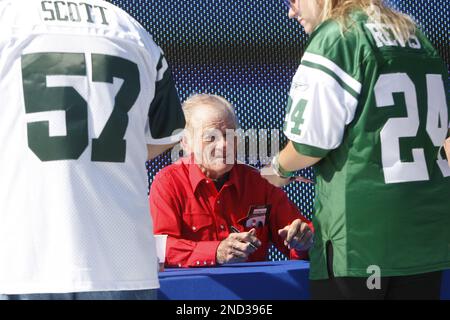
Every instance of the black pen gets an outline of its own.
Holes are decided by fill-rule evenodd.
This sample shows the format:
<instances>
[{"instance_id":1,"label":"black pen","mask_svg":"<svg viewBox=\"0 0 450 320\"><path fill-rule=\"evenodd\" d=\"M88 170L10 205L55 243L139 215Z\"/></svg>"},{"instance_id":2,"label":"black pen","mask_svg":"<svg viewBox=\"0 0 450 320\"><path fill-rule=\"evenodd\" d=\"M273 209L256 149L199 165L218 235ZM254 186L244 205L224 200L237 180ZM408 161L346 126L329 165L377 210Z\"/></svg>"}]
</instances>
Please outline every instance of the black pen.
<instances>
[{"instance_id":1,"label":"black pen","mask_svg":"<svg viewBox=\"0 0 450 320\"><path fill-rule=\"evenodd\" d=\"M230 226L231 231L234 233L240 233L240 232L236 227L232 226ZM255 250L259 249L253 244L254 243L249 242L249 245Z\"/></svg>"}]
</instances>

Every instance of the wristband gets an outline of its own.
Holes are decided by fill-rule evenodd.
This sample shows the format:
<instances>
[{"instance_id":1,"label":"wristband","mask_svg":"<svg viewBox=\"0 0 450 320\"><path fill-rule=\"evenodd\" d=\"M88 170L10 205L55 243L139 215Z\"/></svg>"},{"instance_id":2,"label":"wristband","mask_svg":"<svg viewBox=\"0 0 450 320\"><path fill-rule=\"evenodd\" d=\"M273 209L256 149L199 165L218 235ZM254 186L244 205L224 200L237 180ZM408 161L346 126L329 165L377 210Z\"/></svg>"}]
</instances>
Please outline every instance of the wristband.
<instances>
[{"instance_id":1,"label":"wristband","mask_svg":"<svg viewBox=\"0 0 450 320\"><path fill-rule=\"evenodd\" d=\"M272 160L272 167L276 175L280 177L280 178L287 179L294 176L295 175L295 171L288 171L283 168L282 167L279 163L278 159L279 157L278 153Z\"/></svg>"}]
</instances>

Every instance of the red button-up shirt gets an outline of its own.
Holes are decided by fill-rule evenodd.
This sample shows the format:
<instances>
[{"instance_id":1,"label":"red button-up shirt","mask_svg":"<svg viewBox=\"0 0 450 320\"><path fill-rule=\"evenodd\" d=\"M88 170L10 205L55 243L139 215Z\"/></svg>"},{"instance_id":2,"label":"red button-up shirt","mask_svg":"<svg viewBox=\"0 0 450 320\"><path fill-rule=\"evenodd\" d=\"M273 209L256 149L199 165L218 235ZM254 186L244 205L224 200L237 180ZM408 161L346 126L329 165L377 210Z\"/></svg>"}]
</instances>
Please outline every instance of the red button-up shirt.
<instances>
[{"instance_id":1,"label":"red button-up shirt","mask_svg":"<svg viewBox=\"0 0 450 320\"><path fill-rule=\"evenodd\" d=\"M267 256L269 247L271 242L283 253L293 259L307 258L307 252L298 253L294 250L290 250L284 245L283 240L278 234L278 230L283 228L294 220L299 218L309 223L281 189L273 186L260 176L258 170L243 164L234 165L227 180L219 192L217 191L214 182L203 174L198 166L193 164L186 157L177 162L164 168L156 175L151 187L150 196L150 205L154 226L154 234L168 234L166 249L166 266L191 267L216 265L216 253L219 243L229 236L231 224L241 231L249 231L240 222L247 216L250 206L257 205L271 205L270 215L264 226L256 228L256 235L263 245L249 257L248 261L264 261Z\"/></svg>"}]
</instances>

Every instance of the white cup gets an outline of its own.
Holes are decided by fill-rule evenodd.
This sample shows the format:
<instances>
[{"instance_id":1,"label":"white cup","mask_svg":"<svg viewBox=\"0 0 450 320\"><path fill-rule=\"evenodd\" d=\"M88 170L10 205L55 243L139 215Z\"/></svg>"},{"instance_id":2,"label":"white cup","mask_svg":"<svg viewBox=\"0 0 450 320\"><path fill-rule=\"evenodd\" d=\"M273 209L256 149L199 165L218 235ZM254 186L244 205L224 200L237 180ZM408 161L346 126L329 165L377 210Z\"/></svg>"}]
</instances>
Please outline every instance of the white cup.
<instances>
[{"instance_id":1,"label":"white cup","mask_svg":"<svg viewBox=\"0 0 450 320\"><path fill-rule=\"evenodd\" d=\"M156 252L159 265L159 271L164 271L164 266L166 251L166 249L167 235L154 235L155 239L156 248Z\"/></svg>"}]
</instances>

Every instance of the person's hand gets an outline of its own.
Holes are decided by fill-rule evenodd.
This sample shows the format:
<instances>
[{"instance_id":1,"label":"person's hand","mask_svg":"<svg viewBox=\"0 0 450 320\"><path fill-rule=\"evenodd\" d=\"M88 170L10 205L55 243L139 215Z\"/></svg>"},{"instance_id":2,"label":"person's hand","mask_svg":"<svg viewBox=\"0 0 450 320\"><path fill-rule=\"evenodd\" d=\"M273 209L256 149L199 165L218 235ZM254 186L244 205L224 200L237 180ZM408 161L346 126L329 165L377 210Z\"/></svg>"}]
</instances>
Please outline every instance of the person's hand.
<instances>
[{"instance_id":1,"label":"person's hand","mask_svg":"<svg viewBox=\"0 0 450 320\"><path fill-rule=\"evenodd\" d=\"M247 260L250 254L256 251L250 244L251 242L255 247L259 247L261 244L260 240L255 236L256 232L254 228L247 232L235 233L230 233L229 236L220 243L217 249L216 256L216 260L217 264L223 264L230 263L243 262Z\"/></svg>"},{"instance_id":2,"label":"person's hand","mask_svg":"<svg viewBox=\"0 0 450 320\"><path fill-rule=\"evenodd\" d=\"M283 178L277 175L274 170L271 164L267 166L262 168L260 172L262 177L267 180L267 181L273 185L278 187L282 187L294 181L308 183L314 183L313 181L304 177L300 176L296 176L288 178Z\"/></svg>"},{"instance_id":3,"label":"person's hand","mask_svg":"<svg viewBox=\"0 0 450 320\"><path fill-rule=\"evenodd\" d=\"M298 251L305 251L309 249L312 245L313 241L313 233L309 227L308 224L299 219L296 219L289 225L278 231L279 236L284 239L284 244L290 249L294 249Z\"/></svg>"}]
</instances>

